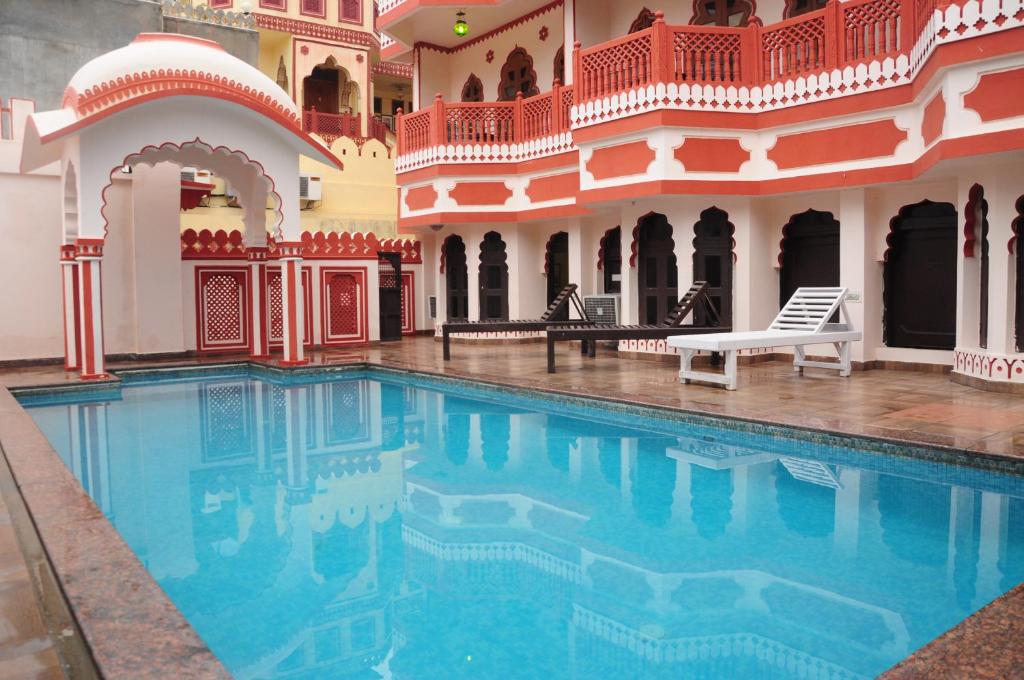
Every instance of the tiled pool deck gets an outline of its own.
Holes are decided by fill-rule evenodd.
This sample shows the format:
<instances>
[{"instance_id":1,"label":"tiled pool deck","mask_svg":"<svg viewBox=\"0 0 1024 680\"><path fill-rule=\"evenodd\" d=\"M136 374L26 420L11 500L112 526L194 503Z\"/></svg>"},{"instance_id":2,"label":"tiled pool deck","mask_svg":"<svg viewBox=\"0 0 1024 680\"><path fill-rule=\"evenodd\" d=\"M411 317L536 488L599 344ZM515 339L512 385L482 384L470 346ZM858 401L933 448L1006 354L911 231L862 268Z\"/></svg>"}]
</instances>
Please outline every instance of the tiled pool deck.
<instances>
[{"instance_id":1,"label":"tiled pool deck","mask_svg":"<svg viewBox=\"0 0 1024 680\"><path fill-rule=\"evenodd\" d=\"M499 345L453 344L453 361L443 362L439 343L427 337L371 348L314 352L313 365L366 364L701 413L945 449L978 465L1024 470L1024 397L982 391L952 383L947 375L883 370L857 372L848 380L818 369L797 376L788 362L774 361L740 368L740 390L733 392L710 386L678 384L675 363L618 358L611 351L590 360L567 348L560 352L558 374L547 374L544 347L537 344ZM117 645L91 647L92 656L108 677L159 677L174 666L179 677L223 677L223 671L151 579L52 452L32 422L5 389L0 389L0 442L61 585L87 640L116 639ZM1024 678L1024 587L1019 587L889 672L889 678ZM39 387L77 382L58 365L0 369L0 386L7 388ZM112 372L142 366L177 366L234 362L246 357L111 363ZM24 610L24 598L9 597L0 573L0 634L4 618L32 616ZM35 674L5 675L4 641L0 638L0 677L49 677L53 664ZM0 507L0 530L8 516Z\"/></svg>"}]
</instances>

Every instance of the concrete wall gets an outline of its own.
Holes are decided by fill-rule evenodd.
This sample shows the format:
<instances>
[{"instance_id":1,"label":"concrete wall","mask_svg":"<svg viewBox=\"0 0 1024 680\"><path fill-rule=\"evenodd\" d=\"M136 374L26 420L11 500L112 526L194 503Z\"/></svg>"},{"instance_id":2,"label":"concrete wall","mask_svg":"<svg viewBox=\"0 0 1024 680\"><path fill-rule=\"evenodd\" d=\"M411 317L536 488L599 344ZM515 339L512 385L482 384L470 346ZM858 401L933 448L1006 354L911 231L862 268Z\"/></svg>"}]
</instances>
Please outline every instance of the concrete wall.
<instances>
[{"instance_id":1,"label":"concrete wall","mask_svg":"<svg viewBox=\"0 0 1024 680\"><path fill-rule=\"evenodd\" d=\"M160 3L147 0L1 0L0 5L0 93L0 98L19 97L35 100L37 110L47 110L59 107L66 84L80 67L95 57L128 44L141 32L178 32L217 41L231 54L256 66L259 55L259 39L256 31L238 29L186 20L162 17Z\"/></svg>"}]
</instances>

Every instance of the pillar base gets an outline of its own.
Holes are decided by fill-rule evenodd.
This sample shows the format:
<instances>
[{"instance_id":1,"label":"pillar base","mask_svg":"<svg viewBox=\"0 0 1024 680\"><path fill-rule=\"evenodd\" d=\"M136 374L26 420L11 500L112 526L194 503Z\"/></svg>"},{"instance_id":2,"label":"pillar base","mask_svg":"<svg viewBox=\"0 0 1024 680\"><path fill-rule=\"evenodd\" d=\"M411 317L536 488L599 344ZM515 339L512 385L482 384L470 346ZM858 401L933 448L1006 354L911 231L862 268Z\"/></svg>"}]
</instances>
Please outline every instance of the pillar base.
<instances>
[{"instance_id":1,"label":"pillar base","mask_svg":"<svg viewBox=\"0 0 1024 680\"><path fill-rule=\"evenodd\" d=\"M108 380L112 378L111 374L103 373L98 374L93 374L91 375L83 374L79 376L79 379L83 381L89 381Z\"/></svg>"},{"instance_id":2,"label":"pillar base","mask_svg":"<svg viewBox=\"0 0 1024 680\"><path fill-rule=\"evenodd\" d=\"M249 355L249 359L254 360L267 360L271 359L272 355L268 353L269 354L253 354Z\"/></svg>"},{"instance_id":3,"label":"pillar base","mask_svg":"<svg viewBox=\"0 0 1024 680\"><path fill-rule=\"evenodd\" d=\"M286 367L294 367L307 365L311 363L310 359L304 357L304 359L292 361L282 359L277 363L281 366Z\"/></svg>"}]
</instances>

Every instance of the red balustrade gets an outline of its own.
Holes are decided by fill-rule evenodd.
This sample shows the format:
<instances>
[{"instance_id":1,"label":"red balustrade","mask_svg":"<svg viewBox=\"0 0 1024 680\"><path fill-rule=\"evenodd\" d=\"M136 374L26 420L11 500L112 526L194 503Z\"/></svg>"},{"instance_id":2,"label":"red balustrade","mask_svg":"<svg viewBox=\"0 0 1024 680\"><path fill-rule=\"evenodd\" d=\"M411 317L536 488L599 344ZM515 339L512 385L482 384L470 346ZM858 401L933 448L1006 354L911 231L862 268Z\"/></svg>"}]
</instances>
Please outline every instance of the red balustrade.
<instances>
[{"instance_id":1,"label":"red balustrade","mask_svg":"<svg viewBox=\"0 0 1024 680\"><path fill-rule=\"evenodd\" d=\"M303 111L303 128L306 132L315 133L330 144L339 137L346 136L354 138L361 138L361 114L354 115L346 113L339 114L323 113L312 109Z\"/></svg>"},{"instance_id":2,"label":"red balustrade","mask_svg":"<svg viewBox=\"0 0 1024 680\"><path fill-rule=\"evenodd\" d=\"M829 58L826 45L826 31L828 9L823 9L776 24L761 31L762 53L761 76L767 81L774 81L782 78L793 77L821 70L834 63L833 59Z\"/></svg>"},{"instance_id":3,"label":"red balustrade","mask_svg":"<svg viewBox=\"0 0 1024 680\"><path fill-rule=\"evenodd\" d=\"M433 105L411 115L398 115L397 134L400 153L408 153L439 145L511 144L524 142L560 134L569 130L574 88L561 86L557 81L552 91L527 98L519 97L511 102L471 103L446 103L438 95Z\"/></svg>"}]
</instances>

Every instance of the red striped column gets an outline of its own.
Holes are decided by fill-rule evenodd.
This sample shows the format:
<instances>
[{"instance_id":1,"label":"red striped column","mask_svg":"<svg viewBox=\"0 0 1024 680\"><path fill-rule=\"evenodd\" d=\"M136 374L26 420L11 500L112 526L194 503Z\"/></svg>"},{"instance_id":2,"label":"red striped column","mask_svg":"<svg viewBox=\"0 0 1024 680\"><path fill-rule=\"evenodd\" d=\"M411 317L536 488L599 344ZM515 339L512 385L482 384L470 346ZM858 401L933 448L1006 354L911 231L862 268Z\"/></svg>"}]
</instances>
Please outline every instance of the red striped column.
<instances>
[{"instance_id":1,"label":"red striped column","mask_svg":"<svg viewBox=\"0 0 1024 680\"><path fill-rule=\"evenodd\" d=\"M268 247L247 247L247 254L250 267L250 302L252 329L251 335L252 341L251 359L269 359L267 299L266 291L267 287L267 275L266 268L268 252Z\"/></svg>"},{"instance_id":2,"label":"red striped column","mask_svg":"<svg viewBox=\"0 0 1024 680\"><path fill-rule=\"evenodd\" d=\"M282 290L283 342L284 355L280 363L285 366L294 366L308 364L308 359L304 358L303 343L304 315L303 296L301 280L302 245L300 241L278 243L279 260L281 264Z\"/></svg>"},{"instance_id":3,"label":"red striped column","mask_svg":"<svg viewBox=\"0 0 1024 680\"><path fill-rule=\"evenodd\" d=\"M64 347L65 353L65 370L70 371L78 370L80 366L81 348L80 334L78 265L75 259L75 244L60 245L60 258L62 283Z\"/></svg>"},{"instance_id":4,"label":"red striped column","mask_svg":"<svg viewBox=\"0 0 1024 680\"><path fill-rule=\"evenodd\" d=\"M100 238L78 238L75 245L75 256L77 263L79 287L79 323L81 343L80 378L86 380L106 378L104 358L102 311L101 265L104 240Z\"/></svg>"}]
</instances>

